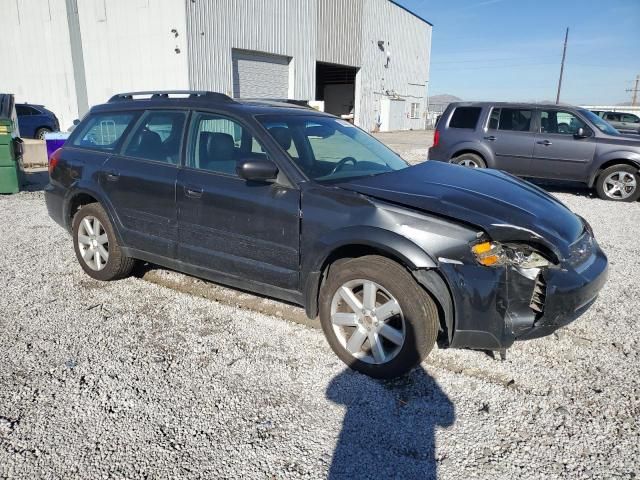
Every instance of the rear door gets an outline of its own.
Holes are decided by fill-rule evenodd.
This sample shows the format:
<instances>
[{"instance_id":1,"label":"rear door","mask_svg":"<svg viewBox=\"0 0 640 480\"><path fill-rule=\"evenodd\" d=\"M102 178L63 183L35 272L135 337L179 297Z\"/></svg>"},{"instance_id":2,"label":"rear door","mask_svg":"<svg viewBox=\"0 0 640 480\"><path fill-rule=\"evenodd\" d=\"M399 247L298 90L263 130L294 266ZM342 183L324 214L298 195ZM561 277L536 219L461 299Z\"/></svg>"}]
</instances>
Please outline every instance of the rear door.
<instances>
[{"instance_id":1,"label":"rear door","mask_svg":"<svg viewBox=\"0 0 640 480\"><path fill-rule=\"evenodd\" d=\"M151 110L143 113L131 130L119 154L114 154L105 162L100 179L100 184L110 200L121 225L121 233L126 246L168 258L175 258L177 243L177 217L175 199L175 188L184 129L188 113L178 110Z\"/></svg>"},{"instance_id":2,"label":"rear door","mask_svg":"<svg viewBox=\"0 0 640 480\"><path fill-rule=\"evenodd\" d=\"M536 111L538 131L536 135L533 159L531 165L531 177L578 181L585 181L588 176L588 165L592 160L595 152L596 142L590 129L586 124L577 114L559 109L548 108ZM583 128L586 133L591 133L586 139L575 136L579 128Z\"/></svg>"},{"instance_id":3,"label":"rear door","mask_svg":"<svg viewBox=\"0 0 640 480\"><path fill-rule=\"evenodd\" d=\"M493 149L496 168L520 175L528 175L534 148L535 134L532 124L533 109L516 107L493 107L489 116L486 134L484 138L488 147Z\"/></svg>"},{"instance_id":4,"label":"rear door","mask_svg":"<svg viewBox=\"0 0 640 480\"><path fill-rule=\"evenodd\" d=\"M240 120L213 113L194 113L192 117L185 165L178 174L177 198L179 230L179 259L189 264L249 282L255 282L292 290L299 289L299 268L300 190L277 182L247 182L236 174L236 162L241 159L267 157L267 153L250 129Z\"/></svg>"}]
</instances>

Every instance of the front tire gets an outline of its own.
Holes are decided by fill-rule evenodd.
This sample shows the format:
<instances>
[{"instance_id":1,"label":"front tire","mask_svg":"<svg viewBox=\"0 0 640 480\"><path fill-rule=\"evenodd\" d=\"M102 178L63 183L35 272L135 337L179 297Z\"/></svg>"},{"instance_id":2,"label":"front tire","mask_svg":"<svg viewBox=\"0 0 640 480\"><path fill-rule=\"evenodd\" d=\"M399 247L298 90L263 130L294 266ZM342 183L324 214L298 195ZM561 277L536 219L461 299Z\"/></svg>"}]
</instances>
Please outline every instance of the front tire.
<instances>
[{"instance_id":1,"label":"front tire","mask_svg":"<svg viewBox=\"0 0 640 480\"><path fill-rule=\"evenodd\" d=\"M477 154L471 153L464 153L457 156L452 159L451 162L452 163L470 168L488 168L483 158Z\"/></svg>"},{"instance_id":2,"label":"front tire","mask_svg":"<svg viewBox=\"0 0 640 480\"><path fill-rule=\"evenodd\" d=\"M118 279L129 276L135 264L135 259L127 257L123 254L108 216L102 206L96 202L84 206L77 212L73 219L72 228L73 239L76 256L85 273L95 279L105 281Z\"/></svg>"},{"instance_id":3,"label":"front tire","mask_svg":"<svg viewBox=\"0 0 640 480\"><path fill-rule=\"evenodd\" d=\"M596 190L600 199L627 202L632 202L637 200L640 196L640 176L638 173L638 169L626 164L621 164L609 167L600 173L596 182Z\"/></svg>"},{"instance_id":4,"label":"front tire","mask_svg":"<svg viewBox=\"0 0 640 480\"><path fill-rule=\"evenodd\" d=\"M431 351L437 339L439 320L437 306L430 296L401 265L387 258L378 256L367 256L350 260L330 268L329 275L320 292L320 321L329 344L338 357L351 368L374 378L393 378L406 374L419 364Z\"/></svg>"}]
</instances>

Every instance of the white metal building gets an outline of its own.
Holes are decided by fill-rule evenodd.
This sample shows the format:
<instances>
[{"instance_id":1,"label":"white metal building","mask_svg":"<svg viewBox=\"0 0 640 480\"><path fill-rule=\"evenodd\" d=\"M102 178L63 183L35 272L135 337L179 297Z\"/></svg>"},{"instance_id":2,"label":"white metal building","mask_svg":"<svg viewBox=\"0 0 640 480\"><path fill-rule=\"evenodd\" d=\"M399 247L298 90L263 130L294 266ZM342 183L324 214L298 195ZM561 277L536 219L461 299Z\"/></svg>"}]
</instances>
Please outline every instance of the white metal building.
<instances>
[{"instance_id":1,"label":"white metal building","mask_svg":"<svg viewBox=\"0 0 640 480\"><path fill-rule=\"evenodd\" d=\"M58 115L65 129L92 105L105 102L112 94L125 91L167 89L197 89L218 91L237 97L264 97L319 101L326 111L339 115L353 113L357 125L372 131L378 124L382 130L424 129L432 25L390 0L1 0L0 29L10 41L9 48L0 49L0 90L16 94L17 101L44 104Z\"/></svg>"}]
</instances>

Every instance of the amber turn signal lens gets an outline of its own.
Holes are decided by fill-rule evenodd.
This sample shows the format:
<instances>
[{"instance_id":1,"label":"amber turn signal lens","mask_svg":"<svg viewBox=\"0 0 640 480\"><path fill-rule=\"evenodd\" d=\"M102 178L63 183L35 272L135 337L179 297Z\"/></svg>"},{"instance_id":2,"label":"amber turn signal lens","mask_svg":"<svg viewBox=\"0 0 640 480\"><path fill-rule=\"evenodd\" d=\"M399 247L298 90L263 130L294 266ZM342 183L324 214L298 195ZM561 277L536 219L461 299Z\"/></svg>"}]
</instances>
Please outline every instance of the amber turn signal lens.
<instances>
[{"instance_id":1,"label":"amber turn signal lens","mask_svg":"<svg viewBox=\"0 0 640 480\"><path fill-rule=\"evenodd\" d=\"M489 242L482 242L484 243L477 244L472 247L473 254L480 255L490 251L492 248L492 244Z\"/></svg>"}]
</instances>

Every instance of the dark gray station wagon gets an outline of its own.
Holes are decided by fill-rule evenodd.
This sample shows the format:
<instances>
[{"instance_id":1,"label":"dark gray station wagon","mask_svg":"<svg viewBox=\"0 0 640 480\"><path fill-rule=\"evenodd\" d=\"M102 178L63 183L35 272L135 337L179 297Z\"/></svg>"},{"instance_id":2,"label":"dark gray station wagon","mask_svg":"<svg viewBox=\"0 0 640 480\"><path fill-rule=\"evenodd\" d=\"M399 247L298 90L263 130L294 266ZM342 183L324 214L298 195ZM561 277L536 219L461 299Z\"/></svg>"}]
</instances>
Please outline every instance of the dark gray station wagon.
<instances>
[{"instance_id":1,"label":"dark gray station wagon","mask_svg":"<svg viewBox=\"0 0 640 480\"><path fill-rule=\"evenodd\" d=\"M429 159L450 162L469 167L499 169L524 177L581 182L595 188L602 199L622 201L636 201L640 196L640 138L636 135L623 136L604 120L592 112L584 109L567 106L481 102L451 103L441 117L436 127L433 147L429 150Z\"/></svg>"},{"instance_id":2,"label":"dark gray station wagon","mask_svg":"<svg viewBox=\"0 0 640 480\"><path fill-rule=\"evenodd\" d=\"M583 314L594 302L607 277L607 258L598 246L589 224L542 190L497 170L474 170L438 162L411 166L367 133L340 119L307 108L278 103L233 100L225 95L208 92L155 92L116 95L106 104L93 107L64 145L50 157L50 178L45 197L50 216L71 233L77 259L87 275L100 280L113 280L129 275L136 261L150 262L221 283L303 305L310 318L318 317L333 351L352 368L375 377L394 377L413 369L435 346L502 350L521 340L547 335Z\"/></svg>"}]
</instances>

